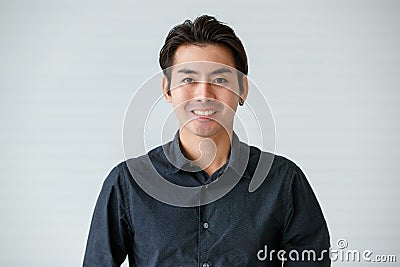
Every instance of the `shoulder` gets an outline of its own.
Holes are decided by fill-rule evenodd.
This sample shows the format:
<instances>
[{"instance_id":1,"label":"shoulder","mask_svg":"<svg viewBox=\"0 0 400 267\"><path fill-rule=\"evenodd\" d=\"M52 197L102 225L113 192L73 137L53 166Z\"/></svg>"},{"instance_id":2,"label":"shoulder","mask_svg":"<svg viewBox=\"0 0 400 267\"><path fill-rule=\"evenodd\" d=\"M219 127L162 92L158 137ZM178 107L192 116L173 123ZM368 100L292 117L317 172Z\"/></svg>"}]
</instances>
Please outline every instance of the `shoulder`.
<instances>
[{"instance_id":1,"label":"shoulder","mask_svg":"<svg viewBox=\"0 0 400 267\"><path fill-rule=\"evenodd\" d=\"M127 168L126 161L121 161L111 169L111 170L104 181L103 186L104 187L113 187L117 185L121 186L122 185L124 184L124 180L126 179L126 172Z\"/></svg>"},{"instance_id":2,"label":"shoulder","mask_svg":"<svg viewBox=\"0 0 400 267\"><path fill-rule=\"evenodd\" d=\"M294 160L288 158L288 157L281 155L279 155L275 154L274 156L273 167L279 170L285 170L289 172L293 172L300 169L300 168Z\"/></svg>"},{"instance_id":3,"label":"shoulder","mask_svg":"<svg viewBox=\"0 0 400 267\"><path fill-rule=\"evenodd\" d=\"M120 162L112 168L107 177L104 184L111 184L122 183L128 181L132 178L132 173L142 174L147 172L152 171L153 167L161 164L165 164L165 157L163 151L163 146L158 146L147 153L143 155L137 157L133 157Z\"/></svg>"},{"instance_id":4,"label":"shoulder","mask_svg":"<svg viewBox=\"0 0 400 267\"><path fill-rule=\"evenodd\" d=\"M287 197L293 197L293 195L297 195L305 200L307 198L315 198L314 194L313 189L308 179L300 166L292 160L284 156L280 155L275 155L273 167L271 169L271 173L277 173L283 183Z\"/></svg>"},{"instance_id":5,"label":"shoulder","mask_svg":"<svg viewBox=\"0 0 400 267\"><path fill-rule=\"evenodd\" d=\"M271 165L271 171L293 171L301 168L292 160L285 156L272 153L273 152L263 151L261 150L257 147L253 146L249 146L250 150L249 157L249 163L252 163L252 165L262 164L266 164L269 163L265 161L269 161Z\"/></svg>"},{"instance_id":6,"label":"shoulder","mask_svg":"<svg viewBox=\"0 0 400 267\"><path fill-rule=\"evenodd\" d=\"M267 179L274 180L278 180L282 182L288 186L292 183L294 179L298 178L302 179L306 179L304 174L302 170L298 164L293 160L283 155L280 155L265 151L263 151L256 147L250 145L249 169L252 174L259 164L267 166Z\"/></svg>"}]
</instances>

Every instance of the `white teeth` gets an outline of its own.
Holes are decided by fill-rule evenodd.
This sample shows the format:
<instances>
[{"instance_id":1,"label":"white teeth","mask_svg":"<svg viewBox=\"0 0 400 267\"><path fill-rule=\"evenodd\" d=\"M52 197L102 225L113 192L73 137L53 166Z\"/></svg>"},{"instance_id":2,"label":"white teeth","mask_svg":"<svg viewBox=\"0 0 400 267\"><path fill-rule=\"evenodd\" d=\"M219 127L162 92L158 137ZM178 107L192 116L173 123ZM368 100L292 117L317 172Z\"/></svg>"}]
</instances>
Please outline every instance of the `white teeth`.
<instances>
[{"instance_id":1,"label":"white teeth","mask_svg":"<svg viewBox=\"0 0 400 267\"><path fill-rule=\"evenodd\" d=\"M208 110L204 111L198 110L194 110L193 113L197 115L204 116L209 116L217 112L216 110Z\"/></svg>"}]
</instances>

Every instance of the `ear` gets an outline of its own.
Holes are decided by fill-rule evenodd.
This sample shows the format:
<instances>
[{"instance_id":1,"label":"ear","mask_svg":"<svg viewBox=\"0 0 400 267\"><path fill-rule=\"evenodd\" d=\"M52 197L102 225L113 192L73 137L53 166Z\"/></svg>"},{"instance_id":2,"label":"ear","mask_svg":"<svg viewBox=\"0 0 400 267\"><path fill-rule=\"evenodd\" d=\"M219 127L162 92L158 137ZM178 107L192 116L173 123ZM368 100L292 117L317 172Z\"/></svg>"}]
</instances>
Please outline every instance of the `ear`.
<instances>
[{"instance_id":1,"label":"ear","mask_svg":"<svg viewBox=\"0 0 400 267\"><path fill-rule=\"evenodd\" d=\"M169 82L167 77L165 76L163 76L162 81L162 87L163 95L167 102L170 103L171 103L172 99L171 98L171 94Z\"/></svg>"},{"instance_id":2,"label":"ear","mask_svg":"<svg viewBox=\"0 0 400 267\"><path fill-rule=\"evenodd\" d=\"M243 75L242 80L242 89L240 95L240 97L244 100L246 100L248 93L248 80L246 75Z\"/></svg>"}]
</instances>

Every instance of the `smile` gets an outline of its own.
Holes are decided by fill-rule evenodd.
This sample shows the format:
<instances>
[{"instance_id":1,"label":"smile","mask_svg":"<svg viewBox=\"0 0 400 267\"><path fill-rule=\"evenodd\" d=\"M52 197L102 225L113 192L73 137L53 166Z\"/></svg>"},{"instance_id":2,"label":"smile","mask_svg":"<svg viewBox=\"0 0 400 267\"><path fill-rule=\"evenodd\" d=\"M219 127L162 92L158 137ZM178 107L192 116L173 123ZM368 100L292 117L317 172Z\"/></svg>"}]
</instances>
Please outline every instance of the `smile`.
<instances>
[{"instance_id":1,"label":"smile","mask_svg":"<svg viewBox=\"0 0 400 267\"><path fill-rule=\"evenodd\" d=\"M195 115L204 116L209 116L214 114L218 111L216 110L194 110L192 111Z\"/></svg>"}]
</instances>

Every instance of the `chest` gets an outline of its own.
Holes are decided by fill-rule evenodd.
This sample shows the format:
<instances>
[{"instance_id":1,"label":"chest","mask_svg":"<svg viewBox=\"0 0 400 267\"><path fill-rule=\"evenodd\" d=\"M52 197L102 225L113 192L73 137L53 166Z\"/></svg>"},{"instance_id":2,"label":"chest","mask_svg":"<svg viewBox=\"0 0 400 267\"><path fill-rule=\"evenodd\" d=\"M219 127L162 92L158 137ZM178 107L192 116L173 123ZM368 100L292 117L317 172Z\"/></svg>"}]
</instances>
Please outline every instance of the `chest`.
<instances>
[{"instance_id":1,"label":"chest","mask_svg":"<svg viewBox=\"0 0 400 267\"><path fill-rule=\"evenodd\" d=\"M245 184L239 184L233 190L219 200L203 206L187 208L170 206L153 199L142 200L136 204L131 215L134 231L134 239L133 250L138 258L151 258L158 262L164 262L172 258L186 266L191 266L190 264L213 259L214 263L218 261L223 261L223 266L231 264L245 266L250 262L256 260L257 251L263 248L266 243L278 247L282 229L282 218L283 206L279 195L274 192L263 192L249 193Z\"/></svg>"}]
</instances>

